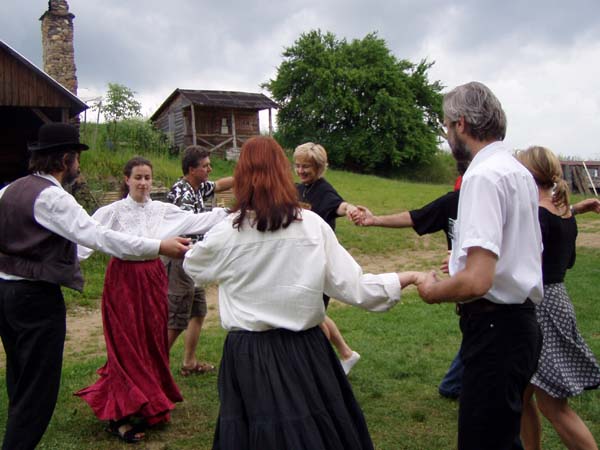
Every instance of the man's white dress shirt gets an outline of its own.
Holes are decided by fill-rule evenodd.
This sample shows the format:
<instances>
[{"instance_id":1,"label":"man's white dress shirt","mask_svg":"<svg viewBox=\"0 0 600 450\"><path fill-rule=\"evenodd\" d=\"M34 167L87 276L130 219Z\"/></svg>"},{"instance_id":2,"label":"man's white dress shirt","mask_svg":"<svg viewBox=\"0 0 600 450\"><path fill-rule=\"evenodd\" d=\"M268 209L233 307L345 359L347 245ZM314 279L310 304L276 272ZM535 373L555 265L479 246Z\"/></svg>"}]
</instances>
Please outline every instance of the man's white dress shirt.
<instances>
[{"instance_id":1,"label":"man's white dress shirt","mask_svg":"<svg viewBox=\"0 0 600 450\"><path fill-rule=\"evenodd\" d=\"M454 230L453 248L449 264L450 276L465 268L468 248L478 247L488 250L497 256L496 270L492 287L483 297L495 303L520 304L529 298L535 303L540 303L543 297L543 290L541 264L542 243L538 214L538 189L530 172L513 157L508 147L500 141L487 145L476 154L463 177L459 201L458 215Z\"/></svg>"}]
</instances>

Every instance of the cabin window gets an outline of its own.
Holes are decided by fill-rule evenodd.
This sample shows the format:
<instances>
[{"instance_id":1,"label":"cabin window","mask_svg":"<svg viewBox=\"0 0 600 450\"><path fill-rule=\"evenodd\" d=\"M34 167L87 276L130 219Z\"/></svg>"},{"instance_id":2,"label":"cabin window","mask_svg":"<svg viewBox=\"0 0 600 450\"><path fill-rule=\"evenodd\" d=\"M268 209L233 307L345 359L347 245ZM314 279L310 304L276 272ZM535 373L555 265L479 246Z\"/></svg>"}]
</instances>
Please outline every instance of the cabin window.
<instances>
[{"instance_id":1,"label":"cabin window","mask_svg":"<svg viewBox=\"0 0 600 450\"><path fill-rule=\"evenodd\" d=\"M229 134L229 130L227 122L227 118L222 118L221 123L221 134Z\"/></svg>"}]
</instances>

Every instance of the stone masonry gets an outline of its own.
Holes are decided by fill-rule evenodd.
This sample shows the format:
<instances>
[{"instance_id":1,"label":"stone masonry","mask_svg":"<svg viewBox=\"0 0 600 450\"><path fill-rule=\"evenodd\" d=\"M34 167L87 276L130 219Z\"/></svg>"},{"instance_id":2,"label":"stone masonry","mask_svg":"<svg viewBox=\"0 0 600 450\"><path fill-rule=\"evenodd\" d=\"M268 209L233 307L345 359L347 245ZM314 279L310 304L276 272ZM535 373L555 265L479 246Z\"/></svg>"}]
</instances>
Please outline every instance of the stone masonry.
<instances>
[{"instance_id":1,"label":"stone masonry","mask_svg":"<svg viewBox=\"0 0 600 450\"><path fill-rule=\"evenodd\" d=\"M73 94L77 95L77 82L73 40L73 19L75 16L69 12L69 8L66 0L50 0L48 3L48 9L40 18L42 25L43 69L49 75L57 81Z\"/></svg>"}]
</instances>

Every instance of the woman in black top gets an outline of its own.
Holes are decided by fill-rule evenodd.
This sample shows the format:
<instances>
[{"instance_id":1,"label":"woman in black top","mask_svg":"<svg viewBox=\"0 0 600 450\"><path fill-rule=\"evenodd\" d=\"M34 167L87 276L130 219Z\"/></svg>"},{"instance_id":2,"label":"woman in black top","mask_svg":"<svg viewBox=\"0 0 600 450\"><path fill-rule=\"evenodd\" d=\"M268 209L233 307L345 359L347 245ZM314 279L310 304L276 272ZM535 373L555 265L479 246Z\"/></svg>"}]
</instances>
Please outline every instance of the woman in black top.
<instances>
[{"instance_id":1,"label":"woman in black top","mask_svg":"<svg viewBox=\"0 0 600 450\"><path fill-rule=\"evenodd\" d=\"M337 192L323 177L328 164L326 150L320 145L309 142L296 147L294 154L295 171L301 182L296 185L301 206L306 209L310 209L326 221L335 232L335 221L338 217L346 215L350 220L352 212L357 208L345 201ZM347 375L360 358L359 354L351 349L345 341L334 321L327 316L320 327L324 333L337 350L345 372ZM324 294L323 296L326 308L329 302L329 297Z\"/></svg>"},{"instance_id":2,"label":"woman in black top","mask_svg":"<svg viewBox=\"0 0 600 450\"><path fill-rule=\"evenodd\" d=\"M525 392L521 435L526 449L541 449L541 426L533 398L534 393L540 411L552 424L567 448L572 449L598 449L593 437L583 420L569 407L568 398L579 394L584 390L597 388L600 384L600 368L593 354L577 330L575 312L563 282L567 269L572 267L575 261L575 242L577 234L577 225L572 212L600 211L600 200L589 199L569 207L568 188L563 178L559 160L551 151L542 147L531 147L516 156L532 174L539 188L539 216L542 234L543 248L542 265L544 288L544 298L541 304L536 306L536 315L543 334L543 345L537 370Z\"/></svg>"}]
</instances>

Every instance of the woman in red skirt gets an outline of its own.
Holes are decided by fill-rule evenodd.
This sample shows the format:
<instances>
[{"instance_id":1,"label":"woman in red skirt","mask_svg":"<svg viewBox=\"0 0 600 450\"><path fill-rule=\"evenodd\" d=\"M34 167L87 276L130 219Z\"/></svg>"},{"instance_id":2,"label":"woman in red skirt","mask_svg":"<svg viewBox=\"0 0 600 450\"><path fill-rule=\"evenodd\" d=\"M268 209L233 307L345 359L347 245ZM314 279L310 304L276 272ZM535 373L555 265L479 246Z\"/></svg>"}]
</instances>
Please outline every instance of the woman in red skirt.
<instances>
[{"instance_id":1,"label":"woman in red skirt","mask_svg":"<svg viewBox=\"0 0 600 450\"><path fill-rule=\"evenodd\" d=\"M175 402L183 400L170 372L167 333L167 279L163 264L159 258L141 261L126 261L112 257L107 268L102 299L102 314L107 353L107 363L97 371L100 377L96 383L75 393L89 404L99 419L109 421L108 431L128 442L135 442L144 438L143 426L155 424L168 421ZM160 239L164 237L198 233L204 233L226 216L226 212L220 208L208 213L197 214L182 210L173 204L150 200L152 169L150 161L140 157L135 157L126 164L124 171L123 199L98 209L92 217L114 230L136 235ZM79 256L84 259L92 253L90 249L79 247Z\"/></svg>"}]
</instances>

